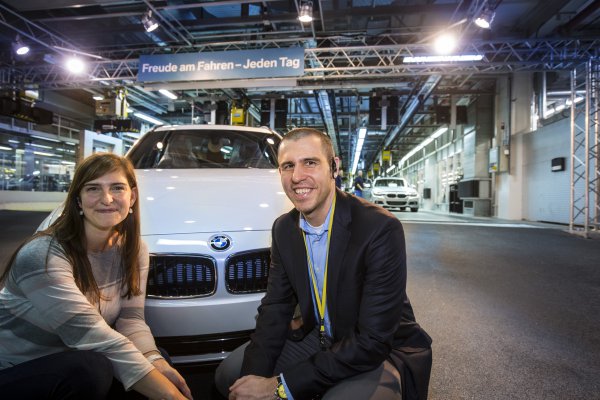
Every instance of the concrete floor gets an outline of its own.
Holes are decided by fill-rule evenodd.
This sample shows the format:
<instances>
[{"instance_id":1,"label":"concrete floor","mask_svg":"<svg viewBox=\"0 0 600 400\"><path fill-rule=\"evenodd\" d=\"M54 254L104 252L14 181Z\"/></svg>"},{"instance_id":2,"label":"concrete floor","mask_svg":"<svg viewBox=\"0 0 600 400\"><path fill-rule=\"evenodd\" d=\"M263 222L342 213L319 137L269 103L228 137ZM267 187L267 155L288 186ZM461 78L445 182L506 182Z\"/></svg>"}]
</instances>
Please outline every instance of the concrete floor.
<instances>
[{"instance_id":1,"label":"concrete floor","mask_svg":"<svg viewBox=\"0 0 600 400\"><path fill-rule=\"evenodd\" d=\"M531 223L517 223L486 218L471 218L443 215L421 211L417 213L395 213L404 223L407 244L409 273L408 292L418 320L433 338L434 360L429 399L600 399L600 275L600 239L585 239L565 233L562 227ZM4 262L20 240L30 234L46 213L0 211L0 262ZM211 386L212 368L187 367L183 371L197 399L216 399Z\"/></svg>"}]
</instances>

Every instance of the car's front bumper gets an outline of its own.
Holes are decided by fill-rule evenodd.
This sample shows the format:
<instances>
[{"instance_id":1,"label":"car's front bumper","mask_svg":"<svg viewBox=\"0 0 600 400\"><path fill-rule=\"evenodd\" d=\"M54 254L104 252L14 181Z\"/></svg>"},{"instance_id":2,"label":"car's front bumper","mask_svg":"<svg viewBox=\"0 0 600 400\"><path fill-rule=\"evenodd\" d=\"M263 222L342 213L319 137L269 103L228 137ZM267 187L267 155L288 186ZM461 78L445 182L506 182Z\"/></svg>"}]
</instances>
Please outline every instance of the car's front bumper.
<instances>
[{"instance_id":1,"label":"car's front bumper","mask_svg":"<svg viewBox=\"0 0 600 400\"><path fill-rule=\"evenodd\" d=\"M229 260L241 254L269 251L270 243L270 231L221 232L231 238L232 246L226 251L213 251L209 246L210 233L174 235L145 235L144 239L148 245L151 257L174 257L178 255L207 256L215 262L214 276L215 288L204 296L188 297L149 296L146 300L145 309L145 319L158 343L171 353L175 347L176 362L200 362L221 359L232 346L241 344L248 338L249 332L255 329L257 309L265 292L241 293L232 293L231 280L226 271ZM177 280L178 276L174 269L171 275L163 275L164 279ZM156 271L152 270L149 279L149 294L152 280L156 281ZM263 268L268 268L268 262L261 259Z\"/></svg>"},{"instance_id":2,"label":"car's front bumper","mask_svg":"<svg viewBox=\"0 0 600 400\"><path fill-rule=\"evenodd\" d=\"M401 197L398 195L378 195L372 194L372 202L385 208L419 208L419 197Z\"/></svg>"},{"instance_id":3,"label":"car's front bumper","mask_svg":"<svg viewBox=\"0 0 600 400\"><path fill-rule=\"evenodd\" d=\"M254 329L256 320L257 310L264 293L231 295L219 298L206 297L187 299L146 299L145 315L147 323L151 328L154 336L160 337L212 335L219 333L227 333L250 330Z\"/></svg>"},{"instance_id":4,"label":"car's front bumper","mask_svg":"<svg viewBox=\"0 0 600 400\"><path fill-rule=\"evenodd\" d=\"M230 294L226 299L222 296L216 298L208 297L185 299L146 299L145 313L147 322L151 329L158 345L166 349L171 356L174 363L201 363L219 360L223 359L228 353L249 339L249 335L255 327L258 306L264 293L234 295Z\"/></svg>"}]
</instances>

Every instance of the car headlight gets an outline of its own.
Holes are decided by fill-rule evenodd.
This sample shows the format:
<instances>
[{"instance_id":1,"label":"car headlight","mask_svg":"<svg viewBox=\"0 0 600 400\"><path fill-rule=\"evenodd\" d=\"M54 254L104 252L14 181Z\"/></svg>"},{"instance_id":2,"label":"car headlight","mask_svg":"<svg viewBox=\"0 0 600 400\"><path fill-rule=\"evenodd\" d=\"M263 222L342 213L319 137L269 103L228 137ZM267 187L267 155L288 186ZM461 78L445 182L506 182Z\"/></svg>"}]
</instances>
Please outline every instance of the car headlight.
<instances>
[{"instance_id":1,"label":"car headlight","mask_svg":"<svg viewBox=\"0 0 600 400\"><path fill-rule=\"evenodd\" d=\"M372 193L374 195L378 195L378 196L383 194L384 193L378 190L373 190Z\"/></svg>"}]
</instances>

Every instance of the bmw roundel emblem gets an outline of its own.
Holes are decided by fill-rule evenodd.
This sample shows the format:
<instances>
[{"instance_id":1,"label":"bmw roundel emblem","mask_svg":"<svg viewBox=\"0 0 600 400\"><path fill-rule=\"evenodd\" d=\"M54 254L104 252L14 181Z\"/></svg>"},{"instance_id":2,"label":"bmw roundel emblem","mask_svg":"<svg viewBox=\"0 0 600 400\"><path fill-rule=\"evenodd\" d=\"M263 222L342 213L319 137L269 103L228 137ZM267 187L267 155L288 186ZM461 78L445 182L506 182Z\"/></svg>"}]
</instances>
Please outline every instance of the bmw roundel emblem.
<instances>
[{"instance_id":1,"label":"bmw roundel emblem","mask_svg":"<svg viewBox=\"0 0 600 400\"><path fill-rule=\"evenodd\" d=\"M229 236L220 234L216 235L214 235L209 239L210 246L213 250L218 251L224 251L228 249L231 245L232 244L232 240Z\"/></svg>"}]
</instances>

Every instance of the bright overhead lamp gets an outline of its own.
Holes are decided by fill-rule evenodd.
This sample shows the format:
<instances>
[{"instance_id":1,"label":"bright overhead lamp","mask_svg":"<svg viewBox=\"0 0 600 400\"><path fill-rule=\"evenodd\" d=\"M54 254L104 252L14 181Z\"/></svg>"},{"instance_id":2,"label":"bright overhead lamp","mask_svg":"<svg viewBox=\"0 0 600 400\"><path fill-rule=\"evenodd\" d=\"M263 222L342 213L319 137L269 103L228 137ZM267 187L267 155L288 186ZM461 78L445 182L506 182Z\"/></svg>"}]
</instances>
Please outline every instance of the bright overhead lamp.
<instances>
[{"instance_id":1,"label":"bright overhead lamp","mask_svg":"<svg viewBox=\"0 0 600 400\"><path fill-rule=\"evenodd\" d=\"M495 14L493 11L486 7L476 19L474 20L475 24L481 28L486 29L490 29L492 23L495 16Z\"/></svg>"},{"instance_id":2,"label":"bright overhead lamp","mask_svg":"<svg viewBox=\"0 0 600 400\"><path fill-rule=\"evenodd\" d=\"M105 99L105 97L103 95L99 94L94 94L92 97L93 99L97 101L101 101Z\"/></svg>"},{"instance_id":3,"label":"bright overhead lamp","mask_svg":"<svg viewBox=\"0 0 600 400\"><path fill-rule=\"evenodd\" d=\"M353 157L352 167L351 170L351 174L354 174L356 172L362 150L366 136L367 132L367 128L365 127L361 127L358 132L358 139L357 143Z\"/></svg>"},{"instance_id":4,"label":"bright overhead lamp","mask_svg":"<svg viewBox=\"0 0 600 400\"><path fill-rule=\"evenodd\" d=\"M450 33L442 33L435 38L434 45L435 51L439 54L449 54L453 52L457 45L457 41L455 36Z\"/></svg>"},{"instance_id":5,"label":"bright overhead lamp","mask_svg":"<svg viewBox=\"0 0 600 400\"><path fill-rule=\"evenodd\" d=\"M159 25L157 21L152 17L152 10L148 9L142 18L142 23L144 27L147 32L151 32L157 29Z\"/></svg>"},{"instance_id":6,"label":"bright overhead lamp","mask_svg":"<svg viewBox=\"0 0 600 400\"><path fill-rule=\"evenodd\" d=\"M79 74L83 72L85 68L85 65L83 61L79 58L75 56L71 56L73 57L68 58L66 62L66 66L69 71L75 74Z\"/></svg>"},{"instance_id":7,"label":"bright overhead lamp","mask_svg":"<svg viewBox=\"0 0 600 400\"><path fill-rule=\"evenodd\" d=\"M17 35L14 42L13 43L13 48L16 54L19 55L26 55L30 50L29 46L26 45L21 39L19 35Z\"/></svg>"},{"instance_id":8,"label":"bright overhead lamp","mask_svg":"<svg viewBox=\"0 0 600 400\"><path fill-rule=\"evenodd\" d=\"M306 1L301 4L298 19L300 21L303 23L309 23L313 21L312 13L313 9L312 5L312 1Z\"/></svg>"},{"instance_id":9,"label":"bright overhead lamp","mask_svg":"<svg viewBox=\"0 0 600 400\"><path fill-rule=\"evenodd\" d=\"M365 127L361 127L358 132L359 134L359 139L364 139L366 136L367 132L367 128Z\"/></svg>"},{"instance_id":10,"label":"bright overhead lamp","mask_svg":"<svg viewBox=\"0 0 600 400\"><path fill-rule=\"evenodd\" d=\"M178 98L179 97L170 91L166 89L160 89L159 92L160 93L166 97L167 97L170 99L174 100Z\"/></svg>"}]
</instances>

